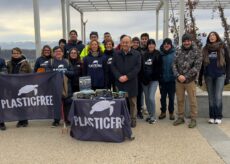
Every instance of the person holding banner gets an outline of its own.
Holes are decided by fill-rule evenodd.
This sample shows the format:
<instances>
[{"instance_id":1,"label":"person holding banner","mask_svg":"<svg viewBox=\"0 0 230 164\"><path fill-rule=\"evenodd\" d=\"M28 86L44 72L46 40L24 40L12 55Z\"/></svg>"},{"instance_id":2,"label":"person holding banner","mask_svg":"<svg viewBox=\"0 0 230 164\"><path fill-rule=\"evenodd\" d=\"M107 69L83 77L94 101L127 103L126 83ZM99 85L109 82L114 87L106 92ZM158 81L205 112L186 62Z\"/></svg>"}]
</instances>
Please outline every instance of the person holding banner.
<instances>
[{"instance_id":1,"label":"person holding banner","mask_svg":"<svg viewBox=\"0 0 230 164\"><path fill-rule=\"evenodd\" d=\"M35 64L34 68L34 72L45 72L45 69L47 66L49 59L52 58L52 51L50 46L48 45L44 45L42 49L42 51L41 56L37 58Z\"/></svg>"},{"instance_id":2,"label":"person holding banner","mask_svg":"<svg viewBox=\"0 0 230 164\"><path fill-rule=\"evenodd\" d=\"M32 71L31 67L29 63L26 59L26 57L22 54L22 50L20 48L16 47L12 49L12 54L11 59L8 63L7 61L7 70L9 74L16 74L31 73ZM28 125L28 120L19 120L16 126L17 127L27 127Z\"/></svg>"},{"instance_id":3,"label":"person holding banner","mask_svg":"<svg viewBox=\"0 0 230 164\"><path fill-rule=\"evenodd\" d=\"M62 93L63 108L64 120L67 124L68 122L67 117L69 112L71 101L72 92L71 85L71 78L73 78L74 74L74 73L71 66L67 60L63 58L64 54L64 52L62 48L58 46L57 46L53 48L53 58L50 59L47 66L48 70L53 71L58 71L63 73L64 77L64 88L62 88L66 91ZM59 126L60 122L61 114L60 116L60 111L55 111L54 122L52 123L52 127L56 127Z\"/></svg>"},{"instance_id":4,"label":"person holding banner","mask_svg":"<svg viewBox=\"0 0 230 164\"><path fill-rule=\"evenodd\" d=\"M5 60L1 58L0 59L0 77L2 73L3 74L8 72L6 72L6 67ZM1 119L0 121L0 130L6 130L6 128L5 124Z\"/></svg>"}]
</instances>

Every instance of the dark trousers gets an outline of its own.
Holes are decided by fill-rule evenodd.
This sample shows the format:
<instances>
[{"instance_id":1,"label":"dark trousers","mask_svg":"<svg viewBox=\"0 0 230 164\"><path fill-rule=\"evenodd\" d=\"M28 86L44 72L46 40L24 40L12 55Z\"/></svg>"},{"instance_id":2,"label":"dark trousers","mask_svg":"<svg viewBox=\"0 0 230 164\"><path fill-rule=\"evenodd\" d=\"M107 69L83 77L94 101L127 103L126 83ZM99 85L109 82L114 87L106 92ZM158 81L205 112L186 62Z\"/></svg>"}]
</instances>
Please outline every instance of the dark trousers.
<instances>
[{"instance_id":1,"label":"dark trousers","mask_svg":"<svg viewBox=\"0 0 230 164\"><path fill-rule=\"evenodd\" d=\"M161 97L160 99L161 105L161 111L162 113L166 113L167 107L167 103L166 103L167 101L166 100L168 95L169 104L168 105L168 110L170 114L173 114L174 110L174 104L175 94L176 88L175 81L171 81L173 82L160 82L159 85Z\"/></svg>"},{"instance_id":2,"label":"dark trousers","mask_svg":"<svg viewBox=\"0 0 230 164\"><path fill-rule=\"evenodd\" d=\"M142 108L143 104L143 100L142 102L143 96L143 90L142 85L140 80L138 80L138 88L137 103L137 113L141 113Z\"/></svg>"}]
</instances>

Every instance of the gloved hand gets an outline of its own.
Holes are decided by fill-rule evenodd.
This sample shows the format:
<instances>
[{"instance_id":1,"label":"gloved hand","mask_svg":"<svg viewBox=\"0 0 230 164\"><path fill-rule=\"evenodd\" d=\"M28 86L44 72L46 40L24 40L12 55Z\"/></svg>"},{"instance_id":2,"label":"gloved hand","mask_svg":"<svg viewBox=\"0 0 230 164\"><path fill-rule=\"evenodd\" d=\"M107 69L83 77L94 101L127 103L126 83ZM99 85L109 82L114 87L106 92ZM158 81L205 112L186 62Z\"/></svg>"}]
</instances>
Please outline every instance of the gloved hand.
<instances>
[{"instance_id":1,"label":"gloved hand","mask_svg":"<svg viewBox=\"0 0 230 164\"><path fill-rule=\"evenodd\" d=\"M229 79L226 78L224 84L224 85L228 85L229 83Z\"/></svg>"}]
</instances>

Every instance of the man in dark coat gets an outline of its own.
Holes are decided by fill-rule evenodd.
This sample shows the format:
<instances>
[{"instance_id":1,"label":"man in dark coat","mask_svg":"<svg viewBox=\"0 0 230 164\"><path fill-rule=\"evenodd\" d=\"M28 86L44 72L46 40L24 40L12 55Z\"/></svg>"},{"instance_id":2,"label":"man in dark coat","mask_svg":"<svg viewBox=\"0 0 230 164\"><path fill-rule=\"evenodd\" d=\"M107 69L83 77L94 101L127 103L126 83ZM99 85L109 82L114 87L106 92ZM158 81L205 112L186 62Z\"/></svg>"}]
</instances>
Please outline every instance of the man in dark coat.
<instances>
[{"instance_id":1,"label":"man in dark coat","mask_svg":"<svg viewBox=\"0 0 230 164\"><path fill-rule=\"evenodd\" d=\"M119 91L126 91L128 94L128 98L130 107L131 121L131 127L135 127L136 125L136 118L137 112L136 101L136 97L138 94L138 74L140 70L141 66L141 56L139 52L135 50L131 49L131 37L127 36L125 36L121 41L121 51L118 51L116 55L115 54L113 59L112 66L112 71L115 77L115 83L118 88Z\"/></svg>"}]
</instances>

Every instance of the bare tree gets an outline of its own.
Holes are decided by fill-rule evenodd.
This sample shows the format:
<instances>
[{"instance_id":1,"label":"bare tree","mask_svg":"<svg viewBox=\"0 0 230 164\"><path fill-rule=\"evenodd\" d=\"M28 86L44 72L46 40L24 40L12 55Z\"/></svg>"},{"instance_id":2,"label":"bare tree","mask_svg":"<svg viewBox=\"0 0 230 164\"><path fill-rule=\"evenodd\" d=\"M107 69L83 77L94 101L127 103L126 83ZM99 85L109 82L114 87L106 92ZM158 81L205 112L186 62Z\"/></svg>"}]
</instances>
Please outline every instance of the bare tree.
<instances>
[{"instance_id":1,"label":"bare tree","mask_svg":"<svg viewBox=\"0 0 230 164\"><path fill-rule=\"evenodd\" d=\"M204 33L199 33L199 29L196 25L195 20L195 18L193 14L194 10L198 4L198 0L188 0L186 3L185 13L184 20L185 27L184 28L186 33L188 33L192 35L194 43L196 44L198 48L201 48L202 46L201 37L207 35ZM171 13L169 21L169 25L170 31L173 35L174 39L175 46L179 44L179 34L178 30L179 28L178 21L178 17L175 17L174 8L173 10L172 0L170 0L171 6Z\"/></svg>"},{"instance_id":2,"label":"bare tree","mask_svg":"<svg viewBox=\"0 0 230 164\"><path fill-rule=\"evenodd\" d=\"M221 4L219 0L218 0L219 4L217 8L218 8L220 18L221 18L223 29L224 27L224 41L228 48L229 50L230 48L230 26L227 22L227 18L225 18L224 11L224 9Z\"/></svg>"}]
</instances>

